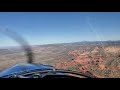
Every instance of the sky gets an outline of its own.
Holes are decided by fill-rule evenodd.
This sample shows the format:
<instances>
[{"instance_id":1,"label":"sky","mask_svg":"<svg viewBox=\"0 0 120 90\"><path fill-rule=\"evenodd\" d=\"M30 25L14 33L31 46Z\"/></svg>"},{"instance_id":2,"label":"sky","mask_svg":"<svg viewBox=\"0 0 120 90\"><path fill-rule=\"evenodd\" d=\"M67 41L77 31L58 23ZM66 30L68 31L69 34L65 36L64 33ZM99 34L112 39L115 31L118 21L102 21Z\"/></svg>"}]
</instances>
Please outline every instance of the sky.
<instances>
[{"instance_id":1,"label":"sky","mask_svg":"<svg viewBox=\"0 0 120 90\"><path fill-rule=\"evenodd\" d=\"M1 34L1 29L5 29L8 28L8 29L16 32L26 39L30 44L31 45L41 45L45 44L64 43L74 42L85 41L99 41L116 40L120 40L120 12L0 12L0 47L9 46L13 46L20 45L13 40L2 33Z\"/></svg>"}]
</instances>

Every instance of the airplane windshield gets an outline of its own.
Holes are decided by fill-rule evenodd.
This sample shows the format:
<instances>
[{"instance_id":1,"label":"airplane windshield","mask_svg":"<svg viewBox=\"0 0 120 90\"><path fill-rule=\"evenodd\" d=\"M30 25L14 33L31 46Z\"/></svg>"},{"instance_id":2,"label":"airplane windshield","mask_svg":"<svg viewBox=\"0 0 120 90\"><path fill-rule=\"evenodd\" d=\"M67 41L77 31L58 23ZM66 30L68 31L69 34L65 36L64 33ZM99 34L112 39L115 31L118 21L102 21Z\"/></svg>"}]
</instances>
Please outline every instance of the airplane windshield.
<instances>
[{"instance_id":1,"label":"airplane windshield","mask_svg":"<svg viewBox=\"0 0 120 90\"><path fill-rule=\"evenodd\" d=\"M36 69L44 66L37 67L37 66L26 64L29 66L25 67L20 66L25 63L30 63L50 65L54 67L48 67L51 69L55 68L60 69L70 70L80 72L91 74L101 78L120 78L120 22L120 12L0 12L0 71L6 70L8 70L2 73L10 73L13 71L20 72L25 69L28 70L32 69ZM18 66L14 65L17 64Z\"/></svg>"}]
</instances>

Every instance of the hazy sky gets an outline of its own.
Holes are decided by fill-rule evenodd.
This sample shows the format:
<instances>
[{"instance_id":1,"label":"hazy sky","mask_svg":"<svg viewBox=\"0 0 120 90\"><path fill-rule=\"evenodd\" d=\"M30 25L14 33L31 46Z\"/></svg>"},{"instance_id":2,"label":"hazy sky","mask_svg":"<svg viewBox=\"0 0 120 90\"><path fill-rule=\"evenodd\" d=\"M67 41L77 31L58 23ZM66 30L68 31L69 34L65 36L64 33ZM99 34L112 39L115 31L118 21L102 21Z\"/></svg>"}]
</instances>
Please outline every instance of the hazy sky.
<instances>
[{"instance_id":1,"label":"hazy sky","mask_svg":"<svg viewBox=\"0 0 120 90\"><path fill-rule=\"evenodd\" d=\"M8 28L17 32L23 36L29 43L33 45L55 43L65 43L69 42L86 41L90 41L109 40L120 40L120 13L118 12L0 12L0 28ZM0 32L0 46L8 46L17 45L17 43L12 40L13 39L8 38Z\"/></svg>"}]
</instances>

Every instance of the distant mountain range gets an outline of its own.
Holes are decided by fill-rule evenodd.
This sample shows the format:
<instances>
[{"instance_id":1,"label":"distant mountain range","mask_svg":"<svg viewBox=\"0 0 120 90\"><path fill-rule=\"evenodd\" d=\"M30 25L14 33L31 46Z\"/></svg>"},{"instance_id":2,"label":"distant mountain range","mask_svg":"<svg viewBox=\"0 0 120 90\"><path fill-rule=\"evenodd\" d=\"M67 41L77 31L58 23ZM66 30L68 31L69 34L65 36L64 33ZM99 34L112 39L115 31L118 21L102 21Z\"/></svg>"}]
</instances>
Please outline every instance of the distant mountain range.
<instances>
[{"instance_id":1,"label":"distant mountain range","mask_svg":"<svg viewBox=\"0 0 120 90\"><path fill-rule=\"evenodd\" d=\"M102 45L100 44L107 45L114 45L112 44L117 45L119 45L120 44L120 40L115 40L117 41L108 40L110 41L83 41L77 42L63 43L50 44L38 45L32 45L30 46L34 48L35 47L41 46L39 47L53 46L67 45ZM19 49L22 47L18 46L9 46L7 47L0 47L0 50L13 49Z\"/></svg>"},{"instance_id":2,"label":"distant mountain range","mask_svg":"<svg viewBox=\"0 0 120 90\"><path fill-rule=\"evenodd\" d=\"M40 47L50 46L54 46L67 45L102 45L100 44L105 45L120 45L120 40L114 41L111 40L107 41L82 41L78 42L64 43L60 43L52 44L38 45L34 45L35 47L42 46Z\"/></svg>"}]
</instances>

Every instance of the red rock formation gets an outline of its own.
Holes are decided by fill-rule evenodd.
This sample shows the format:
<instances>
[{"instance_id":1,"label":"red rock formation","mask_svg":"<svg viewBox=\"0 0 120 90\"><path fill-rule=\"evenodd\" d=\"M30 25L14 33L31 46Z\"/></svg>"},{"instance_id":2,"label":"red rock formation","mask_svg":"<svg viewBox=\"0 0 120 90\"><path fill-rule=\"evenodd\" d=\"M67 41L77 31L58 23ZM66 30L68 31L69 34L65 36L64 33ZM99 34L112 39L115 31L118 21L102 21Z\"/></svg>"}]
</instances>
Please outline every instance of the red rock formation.
<instances>
[{"instance_id":1,"label":"red rock formation","mask_svg":"<svg viewBox=\"0 0 120 90\"><path fill-rule=\"evenodd\" d=\"M84 52L83 50L83 53L80 53L80 50L74 50L68 53L68 55L73 55L74 57L71 61L59 63L55 66L62 68L61 67L65 69L68 69L72 67L75 67L74 69L76 70L74 71L82 72L90 74L94 74L93 75L98 77L103 78L103 76L99 76L99 74L96 74L90 71L91 70L93 69L91 68L95 68L92 66L96 66L94 67L101 69L99 70L103 70L107 69L115 71L117 69L115 68L109 68L105 66L104 61L105 60L107 60L105 59L109 57L107 54L107 57L103 57L100 53L100 55L98 54L94 54L98 52L97 50L98 50L97 46L92 52L93 54L88 53L90 52Z\"/></svg>"}]
</instances>

